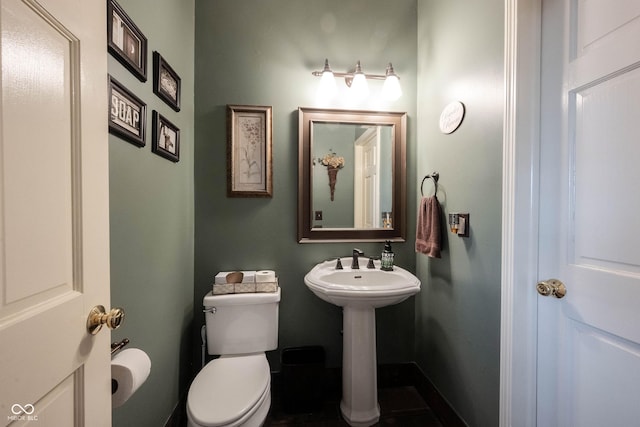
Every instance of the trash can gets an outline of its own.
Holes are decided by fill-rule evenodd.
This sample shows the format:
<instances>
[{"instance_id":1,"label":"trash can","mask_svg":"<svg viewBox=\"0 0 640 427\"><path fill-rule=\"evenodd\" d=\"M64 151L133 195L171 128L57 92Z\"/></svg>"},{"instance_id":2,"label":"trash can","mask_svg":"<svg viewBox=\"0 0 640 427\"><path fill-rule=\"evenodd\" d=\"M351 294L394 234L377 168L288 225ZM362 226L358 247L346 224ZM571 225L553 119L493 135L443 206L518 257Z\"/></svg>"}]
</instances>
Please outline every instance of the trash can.
<instances>
[{"instance_id":1,"label":"trash can","mask_svg":"<svg viewBox=\"0 0 640 427\"><path fill-rule=\"evenodd\" d=\"M282 350L281 357L283 410L288 413L302 413L323 410L324 400L325 354L323 346L305 346L301 347L287 348Z\"/></svg>"}]
</instances>

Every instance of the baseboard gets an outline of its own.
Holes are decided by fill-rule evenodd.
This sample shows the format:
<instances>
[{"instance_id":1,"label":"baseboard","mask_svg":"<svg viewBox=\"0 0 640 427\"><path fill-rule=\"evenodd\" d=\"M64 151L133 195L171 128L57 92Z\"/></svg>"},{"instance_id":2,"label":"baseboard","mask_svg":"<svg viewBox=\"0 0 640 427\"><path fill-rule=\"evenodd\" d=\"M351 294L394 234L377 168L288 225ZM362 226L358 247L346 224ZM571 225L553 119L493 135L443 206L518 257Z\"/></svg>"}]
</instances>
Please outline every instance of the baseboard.
<instances>
[{"instance_id":1,"label":"baseboard","mask_svg":"<svg viewBox=\"0 0 640 427\"><path fill-rule=\"evenodd\" d=\"M186 410L186 392L179 400L166 422L165 421L164 427L186 427L187 423Z\"/></svg>"},{"instance_id":2,"label":"baseboard","mask_svg":"<svg viewBox=\"0 0 640 427\"><path fill-rule=\"evenodd\" d=\"M379 367L379 384L384 384L385 378L381 381L380 376L391 376L391 381L395 378L401 382L398 386L405 385L410 385L415 387L418 392L441 422L444 426L451 427L467 427L467 425L450 405L424 373L417 364L412 362L412 363L390 365L387 368L386 365ZM394 374L395 369L400 371Z\"/></svg>"}]
</instances>

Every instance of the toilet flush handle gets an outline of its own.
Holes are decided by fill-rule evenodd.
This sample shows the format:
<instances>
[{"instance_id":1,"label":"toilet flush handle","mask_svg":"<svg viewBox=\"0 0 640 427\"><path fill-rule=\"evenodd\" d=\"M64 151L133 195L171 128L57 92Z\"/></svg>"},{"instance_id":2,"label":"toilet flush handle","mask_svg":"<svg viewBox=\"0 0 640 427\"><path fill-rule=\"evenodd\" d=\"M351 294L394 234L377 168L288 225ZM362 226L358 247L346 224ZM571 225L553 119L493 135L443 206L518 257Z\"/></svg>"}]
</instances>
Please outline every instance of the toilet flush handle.
<instances>
[{"instance_id":1,"label":"toilet flush handle","mask_svg":"<svg viewBox=\"0 0 640 427\"><path fill-rule=\"evenodd\" d=\"M204 309L203 308L203 313L215 314L217 310L216 307L212 307Z\"/></svg>"}]
</instances>

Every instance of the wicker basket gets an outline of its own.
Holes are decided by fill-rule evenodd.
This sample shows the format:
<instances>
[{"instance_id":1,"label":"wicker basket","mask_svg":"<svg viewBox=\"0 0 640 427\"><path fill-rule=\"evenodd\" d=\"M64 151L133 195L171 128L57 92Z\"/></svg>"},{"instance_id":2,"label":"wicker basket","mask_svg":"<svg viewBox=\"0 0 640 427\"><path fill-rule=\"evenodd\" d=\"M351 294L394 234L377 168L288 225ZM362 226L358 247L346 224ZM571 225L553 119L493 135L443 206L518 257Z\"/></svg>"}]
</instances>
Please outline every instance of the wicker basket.
<instances>
[{"instance_id":1,"label":"wicker basket","mask_svg":"<svg viewBox=\"0 0 640 427\"><path fill-rule=\"evenodd\" d=\"M255 293L256 291L256 285L253 281L249 283L235 283L234 286L234 292L237 293Z\"/></svg>"},{"instance_id":2,"label":"wicker basket","mask_svg":"<svg viewBox=\"0 0 640 427\"><path fill-rule=\"evenodd\" d=\"M256 283L256 292L276 292L278 288L278 281L277 277L275 282L260 282Z\"/></svg>"},{"instance_id":3,"label":"wicker basket","mask_svg":"<svg viewBox=\"0 0 640 427\"><path fill-rule=\"evenodd\" d=\"M215 278L217 279L212 286L212 293L215 295L219 295L239 293L253 293L257 292L264 293L270 293L277 292L278 288L278 277L275 281L265 282L255 282L231 283L220 283L221 278L220 274Z\"/></svg>"},{"instance_id":4,"label":"wicker basket","mask_svg":"<svg viewBox=\"0 0 640 427\"><path fill-rule=\"evenodd\" d=\"M217 284L214 283L212 287L213 294L216 295L231 294L235 292L233 283Z\"/></svg>"}]
</instances>

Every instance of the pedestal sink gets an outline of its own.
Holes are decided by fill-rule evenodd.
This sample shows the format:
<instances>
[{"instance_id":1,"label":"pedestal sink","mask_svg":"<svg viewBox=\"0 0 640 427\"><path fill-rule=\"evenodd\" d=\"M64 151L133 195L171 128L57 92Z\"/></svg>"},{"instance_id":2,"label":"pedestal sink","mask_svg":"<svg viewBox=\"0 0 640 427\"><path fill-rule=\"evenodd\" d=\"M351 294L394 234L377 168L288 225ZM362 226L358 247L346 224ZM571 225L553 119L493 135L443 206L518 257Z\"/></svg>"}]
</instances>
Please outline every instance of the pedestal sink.
<instances>
[{"instance_id":1,"label":"pedestal sink","mask_svg":"<svg viewBox=\"0 0 640 427\"><path fill-rule=\"evenodd\" d=\"M350 268L352 257L345 257L340 260L345 267L341 270L335 269L336 261L325 261L314 266L304 278L305 284L315 295L327 302L343 307L343 392L340 406L343 417L352 426L371 426L379 420L380 411L377 399L377 377L375 308L399 303L419 292L421 283L413 274L395 265L393 271L381 271L379 261L374 262L375 269L366 268L368 258L359 257L360 270Z\"/></svg>"}]
</instances>

